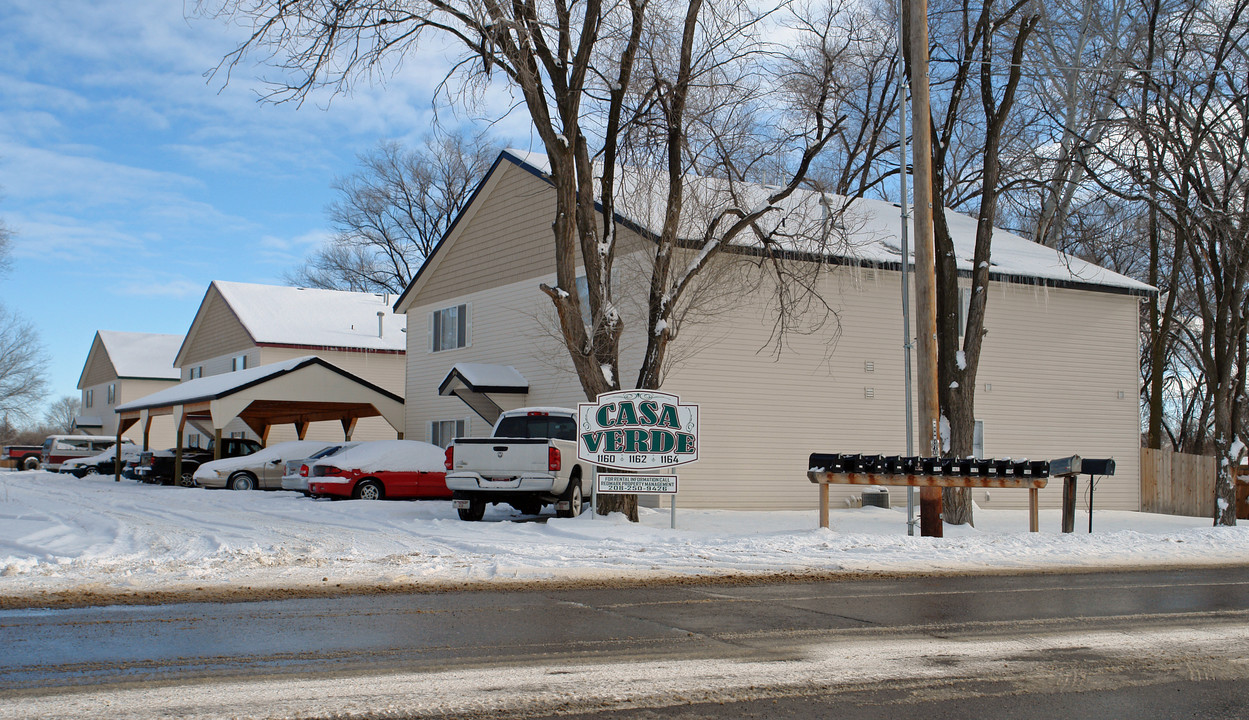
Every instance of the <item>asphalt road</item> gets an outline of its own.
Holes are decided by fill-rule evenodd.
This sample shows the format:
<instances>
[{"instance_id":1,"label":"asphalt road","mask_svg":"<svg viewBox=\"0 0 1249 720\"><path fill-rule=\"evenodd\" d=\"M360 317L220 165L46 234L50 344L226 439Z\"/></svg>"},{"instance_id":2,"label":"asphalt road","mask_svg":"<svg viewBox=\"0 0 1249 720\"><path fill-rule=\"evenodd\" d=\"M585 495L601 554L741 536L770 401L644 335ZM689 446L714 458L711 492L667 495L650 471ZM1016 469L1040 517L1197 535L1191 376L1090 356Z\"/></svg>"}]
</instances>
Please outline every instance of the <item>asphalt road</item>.
<instances>
[{"instance_id":1,"label":"asphalt road","mask_svg":"<svg viewBox=\"0 0 1249 720\"><path fill-rule=\"evenodd\" d=\"M668 585L614 589L484 591L239 603L0 611L0 718L88 716L129 717L543 717L688 718L721 717L1249 717L1249 567L1158 572L956 577L754 584Z\"/></svg>"}]
</instances>

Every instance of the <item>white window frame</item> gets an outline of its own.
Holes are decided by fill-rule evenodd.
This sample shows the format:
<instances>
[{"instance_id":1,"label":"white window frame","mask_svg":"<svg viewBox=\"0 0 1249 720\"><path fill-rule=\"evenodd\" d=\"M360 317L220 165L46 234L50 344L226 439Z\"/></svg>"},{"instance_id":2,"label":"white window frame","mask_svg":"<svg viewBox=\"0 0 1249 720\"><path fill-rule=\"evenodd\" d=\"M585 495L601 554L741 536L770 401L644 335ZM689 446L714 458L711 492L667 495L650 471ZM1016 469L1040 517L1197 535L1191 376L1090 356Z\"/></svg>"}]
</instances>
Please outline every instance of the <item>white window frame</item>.
<instances>
[{"instance_id":1,"label":"white window frame","mask_svg":"<svg viewBox=\"0 0 1249 720\"><path fill-rule=\"evenodd\" d=\"M472 303L461 303L429 312L428 319L429 353L443 352L470 347L472 343L472 322L473 316ZM444 317L451 311L455 311L457 330L457 336L459 335L459 320L462 314L463 320L463 336L457 338L454 346L442 346L439 334L435 332L436 327L441 330Z\"/></svg>"},{"instance_id":2,"label":"white window frame","mask_svg":"<svg viewBox=\"0 0 1249 720\"><path fill-rule=\"evenodd\" d=\"M958 337L963 337L965 333L969 311L972 289L965 287L959 287L959 294L958 317Z\"/></svg>"},{"instance_id":3,"label":"white window frame","mask_svg":"<svg viewBox=\"0 0 1249 720\"><path fill-rule=\"evenodd\" d=\"M471 430L471 418L465 417L452 419L434 420L427 422L427 439L429 443L445 449L453 439L468 436ZM453 438L442 438L439 429L443 424L454 423L452 428Z\"/></svg>"}]
</instances>

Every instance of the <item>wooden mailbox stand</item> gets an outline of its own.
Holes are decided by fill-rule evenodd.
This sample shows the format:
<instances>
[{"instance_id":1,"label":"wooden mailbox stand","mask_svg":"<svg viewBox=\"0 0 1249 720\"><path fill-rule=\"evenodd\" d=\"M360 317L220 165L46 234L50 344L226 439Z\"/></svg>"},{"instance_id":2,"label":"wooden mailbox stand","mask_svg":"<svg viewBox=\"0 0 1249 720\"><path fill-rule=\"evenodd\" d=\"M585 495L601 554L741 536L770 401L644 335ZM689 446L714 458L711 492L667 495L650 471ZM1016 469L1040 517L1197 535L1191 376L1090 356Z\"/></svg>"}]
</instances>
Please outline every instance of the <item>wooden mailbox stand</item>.
<instances>
[{"instance_id":1,"label":"wooden mailbox stand","mask_svg":"<svg viewBox=\"0 0 1249 720\"><path fill-rule=\"evenodd\" d=\"M923 487L1015 488L1025 488L1029 490L1029 520L1031 532L1039 532L1038 491L1046 486L1049 478L1041 476L1005 477L970 475L915 475L833 472L809 470L807 474L809 480L820 486L820 528L829 528L829 484L836 484Z\"/></svg>"}]
</instances>

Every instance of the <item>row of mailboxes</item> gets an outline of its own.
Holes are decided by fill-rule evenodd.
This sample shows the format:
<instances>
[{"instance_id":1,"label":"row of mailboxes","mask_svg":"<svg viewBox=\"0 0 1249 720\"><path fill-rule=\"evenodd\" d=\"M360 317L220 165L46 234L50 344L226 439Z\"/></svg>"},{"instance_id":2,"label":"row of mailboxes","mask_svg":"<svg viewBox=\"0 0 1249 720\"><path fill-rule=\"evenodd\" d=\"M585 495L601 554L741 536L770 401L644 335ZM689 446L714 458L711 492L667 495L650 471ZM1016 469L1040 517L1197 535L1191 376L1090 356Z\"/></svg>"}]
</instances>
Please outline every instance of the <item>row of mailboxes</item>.
<instances>
[{"instance_id":1,"label":"row of mailboxes","mask_svg":"<svg viewBox=\"0 0 1249 720\"><path fill-rule=\"evenodd\" d=\"M1006 459L987 459L935 457L812 453L809 459L809 469L818 472L889 475L928 475L998 477L1050 477L1050 462Z\"/></svg>"}]
</instances>

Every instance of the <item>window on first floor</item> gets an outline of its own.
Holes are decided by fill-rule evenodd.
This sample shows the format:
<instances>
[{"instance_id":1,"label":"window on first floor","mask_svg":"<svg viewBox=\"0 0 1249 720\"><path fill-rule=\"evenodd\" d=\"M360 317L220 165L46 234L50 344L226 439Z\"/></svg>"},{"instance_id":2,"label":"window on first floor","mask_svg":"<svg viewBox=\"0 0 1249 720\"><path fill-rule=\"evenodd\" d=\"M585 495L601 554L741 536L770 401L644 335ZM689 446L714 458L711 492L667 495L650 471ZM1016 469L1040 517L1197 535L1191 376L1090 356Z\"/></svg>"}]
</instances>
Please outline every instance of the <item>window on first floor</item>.
<instances>
[{"instance_id":1,"label":"window on first floor","mask_svg":"<svg viewBox=\"0 0 1249 720\"><path fill-rule=\"evenodd\" d=\"M471 325L469 304L461 304L432 312L430 319L430 352L437 352L470 346Z\"/></svg>"},{"instance_id":2,"label":"window on first floor","mask_svg":"<svg viewBox=\"0 0 1249 720\"><path fill-rule=\"evenodd\" d=\"M985 458L984 447L984 422L981 420L976 420L974 424L973 437L973 457L980 459Z\"/></svg>"},{"instance_id":3,"label":"window on first floor","mask_svg":"<svg viewBox=\"0 0 1249 720\"><path fill-rule=\"evenodd\" d=\"M466 435L469 425L469 419L433 421L429 423L429 442L443 448L449 446L452 440Z\"/></svg>"}]
</instances>

